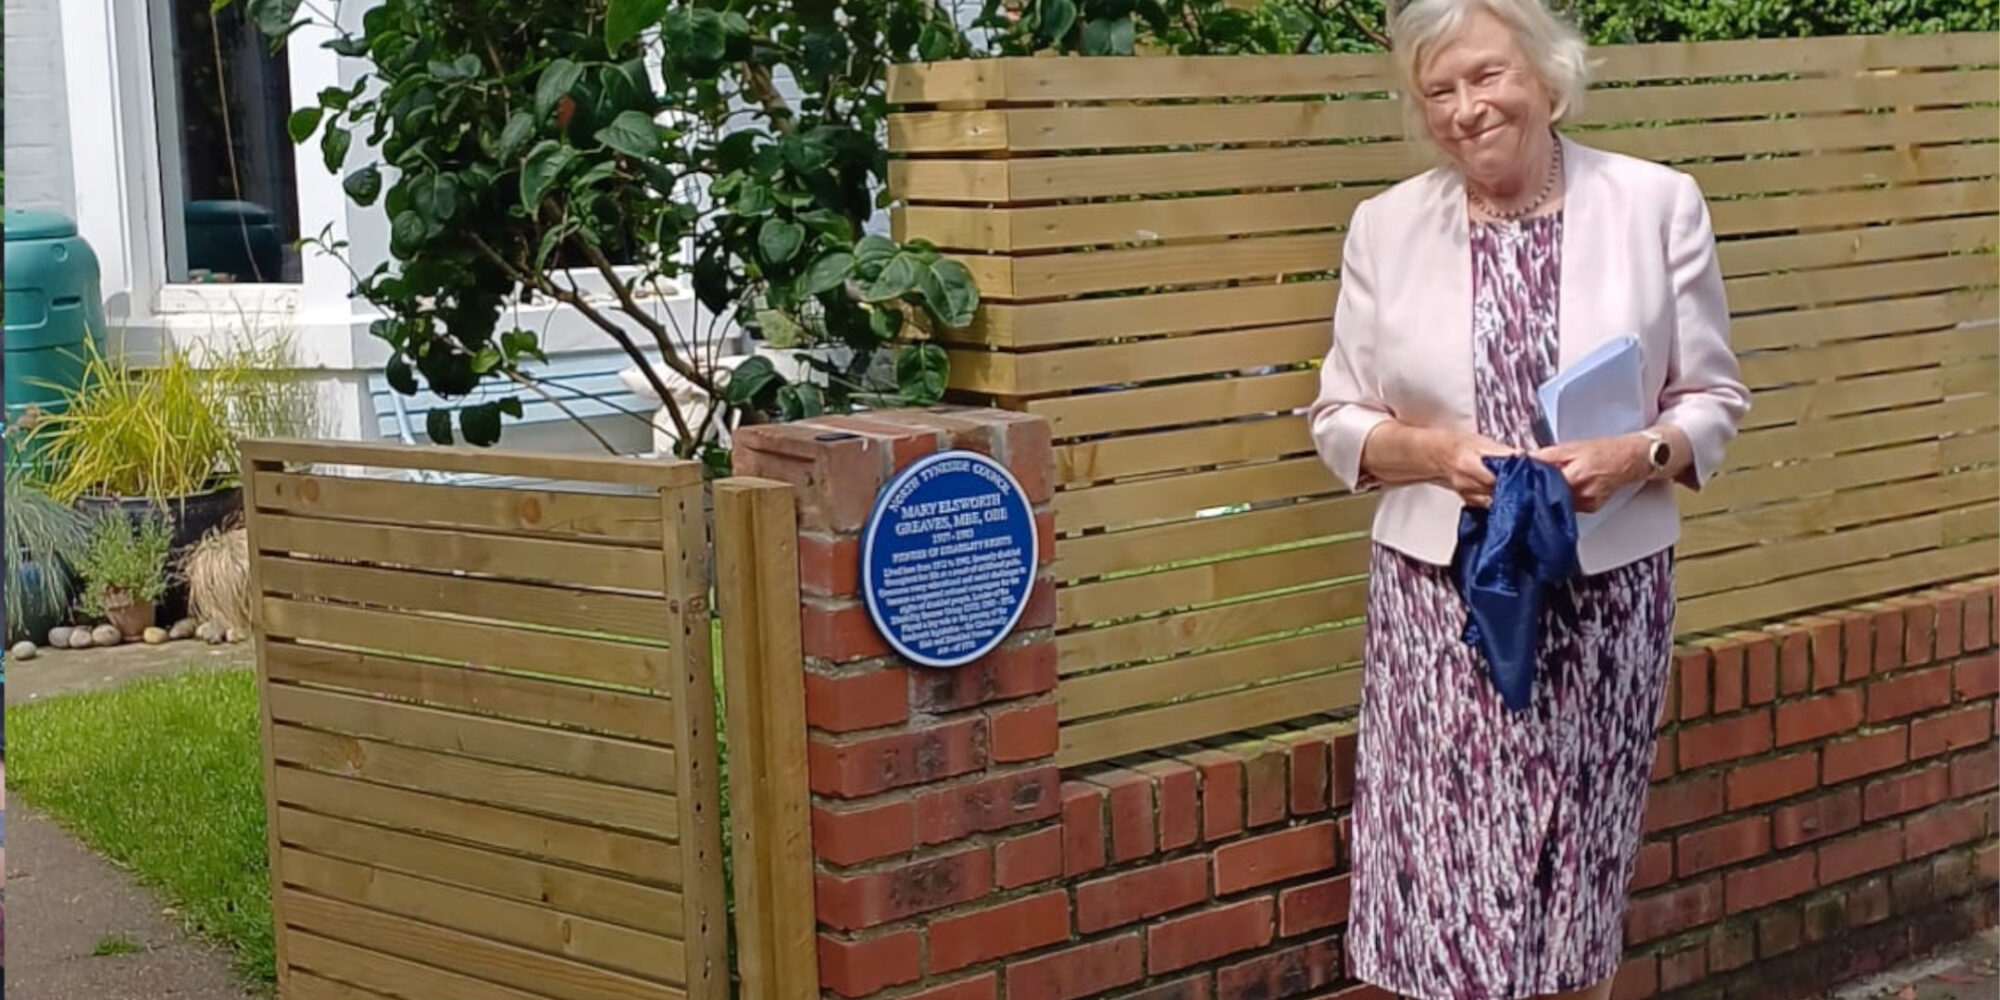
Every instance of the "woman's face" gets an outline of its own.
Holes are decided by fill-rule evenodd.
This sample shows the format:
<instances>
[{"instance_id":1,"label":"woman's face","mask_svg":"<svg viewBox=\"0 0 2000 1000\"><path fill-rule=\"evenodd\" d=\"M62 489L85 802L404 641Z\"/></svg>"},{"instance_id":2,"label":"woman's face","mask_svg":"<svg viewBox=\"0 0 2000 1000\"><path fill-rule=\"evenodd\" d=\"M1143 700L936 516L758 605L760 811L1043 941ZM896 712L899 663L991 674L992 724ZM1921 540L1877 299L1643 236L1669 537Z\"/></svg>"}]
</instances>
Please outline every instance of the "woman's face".
<instances>
[{"instance_id":1,"label":"woman's face","mask_svg":"<svg viewBox=\"0 0 2000 1000\"><path fill-rule=\"evenodd\" d=\"M1538 180L1544 162L1542 144L1551 126L1553 100L1509 29L1485 9L1474 9L1456 31L1436 47L1417 74L1418 96L1424 105L1427 128L1434 141L1471 178L1488 187L1509 187Z\"/></svg>"}]
</instances>

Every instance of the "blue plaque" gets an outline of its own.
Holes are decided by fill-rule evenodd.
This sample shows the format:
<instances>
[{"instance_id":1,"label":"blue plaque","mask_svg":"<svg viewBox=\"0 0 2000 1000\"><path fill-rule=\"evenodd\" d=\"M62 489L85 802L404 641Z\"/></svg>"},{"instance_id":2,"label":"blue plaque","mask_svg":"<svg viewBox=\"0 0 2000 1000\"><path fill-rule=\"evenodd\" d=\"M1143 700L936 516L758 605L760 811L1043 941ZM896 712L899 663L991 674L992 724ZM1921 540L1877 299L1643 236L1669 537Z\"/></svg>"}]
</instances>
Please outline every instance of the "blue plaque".
<instances>
[{"instance_id":1,"label":"blue plaque","mask_svg":"<svg viewBox=\"0 0 2000 1000\"><path fill-rule=\"evenodd\" d=\"M876 628L901 656L924 666L949 667L965 664L992 650L1009 634L1025 609L1034 580L1039 548L1032 509L1017 480L1005 466L978 452L956 450L928 454L902 471L879 494L864 533L861 552L862 596Z\"/></svg>"}]
</instances>

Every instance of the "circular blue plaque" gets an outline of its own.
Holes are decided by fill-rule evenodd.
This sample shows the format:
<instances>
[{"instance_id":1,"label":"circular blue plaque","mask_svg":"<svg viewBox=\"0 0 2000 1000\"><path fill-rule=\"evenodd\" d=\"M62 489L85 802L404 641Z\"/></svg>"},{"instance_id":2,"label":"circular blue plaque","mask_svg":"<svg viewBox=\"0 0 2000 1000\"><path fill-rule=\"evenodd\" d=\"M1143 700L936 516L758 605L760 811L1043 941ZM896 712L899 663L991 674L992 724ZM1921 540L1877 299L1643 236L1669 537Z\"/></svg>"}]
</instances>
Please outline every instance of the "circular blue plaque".
<instances>
[{"instance_id":1,"label":"circular blue plaque","mask_svg":"<svg viewBox=\"0 0 2000 1000\"><path fill-rule=\"evenodd\" d=\"M867 523L860 552L863 600L880 634L902 656L922 666L949 667L965 664L992 650L1008 635L1025 609L1034 580L1039 549L1032 509L1017 480L1005 466L978 452L955 450L929 454L909 466L883 488Z\"/></svg>"}]
</instances>

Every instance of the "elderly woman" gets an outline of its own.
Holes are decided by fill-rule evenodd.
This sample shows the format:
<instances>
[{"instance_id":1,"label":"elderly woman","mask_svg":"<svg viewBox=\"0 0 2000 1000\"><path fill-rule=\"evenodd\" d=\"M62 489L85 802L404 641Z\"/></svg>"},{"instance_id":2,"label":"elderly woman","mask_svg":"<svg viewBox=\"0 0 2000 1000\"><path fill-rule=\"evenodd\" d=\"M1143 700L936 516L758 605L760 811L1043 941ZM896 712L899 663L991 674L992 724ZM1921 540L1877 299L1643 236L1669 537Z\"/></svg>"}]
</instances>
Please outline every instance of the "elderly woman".
<instances>
[{"instance_id":1,"label":"elderly woman","mask_svg":"<svg viewBox=\"0 0 2000 1000\"><path fill-rule=\"evenodd\" d=\"M1672 484L1698 489L1716 472L1749 404L1727 336L1729 317L1704 198L1693 179L1666 167L1585 147L1556 133L1586 88L1585 43L1536 0L1407 0L1393 16L1394 57L1414 130L1443 153L1443 164L1364 202L1351 218L1330 350L1309 419L1321 458L1350 489L1382 489L1375 524L1353 834L1353 897L1348 949L1354 973L1381 988L1422 1000L1499 1000L1524 997L1607 998L1620 958L1625 894L1640 829L1674 627L1673 548L1680 530ZM1483 459L1519 453L1560 469L1578 511L1593 512L1627 487L1635 488L1579 542L1580 570L1543 615L1530 705L1517 713L1502 705L1477 649L1462 639L1467 610L1449 572L1462 510L1490 503L1495 477ZM1536 447L1537 385L1604 342L1627 334L1641 344L1645 425L1637 433Z\"/></svg>"}]
</instances>

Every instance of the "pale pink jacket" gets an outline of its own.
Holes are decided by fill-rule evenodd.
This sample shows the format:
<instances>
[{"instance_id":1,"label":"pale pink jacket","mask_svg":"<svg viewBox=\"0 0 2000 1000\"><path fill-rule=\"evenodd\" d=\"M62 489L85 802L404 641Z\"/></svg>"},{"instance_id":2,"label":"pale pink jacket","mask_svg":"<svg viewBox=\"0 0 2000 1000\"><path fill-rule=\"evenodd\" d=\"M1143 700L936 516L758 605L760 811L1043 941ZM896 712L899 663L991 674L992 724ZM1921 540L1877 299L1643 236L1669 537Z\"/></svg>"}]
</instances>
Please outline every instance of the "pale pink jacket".
<instances>
[{"instance_id":1,"label":"pale pink jacket","mask_svg":"<svg viewBox=\"0 0 2000 1000\"><path fill-rule=\"evenodd\" d=\"M1716 473L1750 401L1728 338L1730 320L1706 202L1693 178L1665 166L1564 141L1565 189L1559 308L1560 360L1565 367L1609 338L1631 332L1641 340L1650 416L1683 429L1692 444L1693 467L1683 483L1697 490ZM1474 432L1471 259L1463 183L1456 171L1440 167L1410 179L1358 205L1345 242L1331 349L1321 370L1320 392L1307 414L1319 455L1340 481L1354 491L1376 486L1359 470L1363 443L1375 426L1391 417L1416 426ZM1373 528L1374 540L1430 564L1449 565L1463 501L1444 485L1424 483L1384 487ZM1600 573L1668 548L1678 541L1680 524L1671 484L1654 481L1585 537L1578 554L1585 573Z\"/></svg>"}]
</instances>

